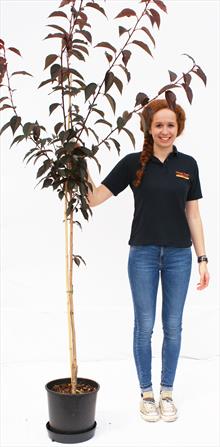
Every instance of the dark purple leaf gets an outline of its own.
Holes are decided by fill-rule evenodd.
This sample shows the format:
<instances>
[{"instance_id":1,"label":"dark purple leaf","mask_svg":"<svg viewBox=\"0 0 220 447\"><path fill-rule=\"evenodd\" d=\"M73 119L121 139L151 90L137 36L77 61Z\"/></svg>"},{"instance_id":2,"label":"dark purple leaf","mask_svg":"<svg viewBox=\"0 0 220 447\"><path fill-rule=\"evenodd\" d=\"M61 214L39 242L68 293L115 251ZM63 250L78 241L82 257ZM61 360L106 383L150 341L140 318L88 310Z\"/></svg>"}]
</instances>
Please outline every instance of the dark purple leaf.
<instances>
[{"instance_id":1,"label":"dark purple leaf","mask_svg":"<svg viewBox=\"0 0 220 447\"><path fill-rule=\"evenodd\" d=\"M152 22L153 26L155 22L159 30L160 24L160 14L155 10L151 8L151 9L148 10L150 11L152 18Z\"/></svg>"},{"instance_id":2,"label":"dark purple leaf","mask_svg":"<svg viewBox=\"0 0 220 447\"><path fill-rule=\"evenodd\" d=\"M51 54L47 56L45 60L45 65L44 70L55 61L58 57L56 54Z\"/></svg>"},{"instance_id":3,"label":"dark purple leaf","mask_svg":"<svg viewBox=\"0 0 220 447\"><path fill-rule=\"evenodd\" d=\"M107 48L111 50L115 53L116 53L116 50L110 43L106 42L101 42L97 44L97 46L96 44L94 48L99 47L103 47Z\"/></svg>"},{"instance_id":4,"label":"dark purple leaf","mask_svg":"<svg viewBox=\"0 0 220 447\"><path fill-rule=\"evenodd\" d=\"M19 55L20 57L21 55L21 54L19 50L13 47L10 47L7 49Z\"/></svg>"},{"instance_id":5,"label":"dark purple leaf","mask_svg":"<svg viewBox=\"0 0 220 447\"><path fill-rule=\"evenodd\" d=\"M207 79L207 78L205 74L202 69L198 66L197 66L193 68L193 72L199 76L201 78L205 85L206 87Z\"/></svg>"},{"instance_id":6,"label":"dark purple leaf","mask_svg":"<svg viewBox=\"0 0 220 447\"><path fill-rule=\"evenodd\" d=\"M156 5L165 12L167 13L167 9L165 4L160 0L153 0Z\"/></svg>"},{"instance_id":7,"label":"dark purple leaf","mask_svg":"<svg viewBox=\"0 0 220 447\"><path fill-rule=\"evenodd\" d=\"M137 40L133 40L135 41L130 42L139 46L143 49L150 55L153 57L151 52L147 44L143 43L144 42Z\"/></svg>"},{"instance_id":8,"label":"dark purple leaf","mask_svg":"<svg viewBox=\"0 0 220 447\"><path fill-rule=\"evenodd\" d=\"M182 85L186 93L188 99L191 105L192 102L193 96L193 94L192 89L189 87L190 86L184 83L182 83Z\"/></svg>"},{"instance_id":9,"label":"dark purple leaf","mask_svg":"<svg viewBox=\"0 0 220 447\"><path fill-rule=\"evenodd\" d=\"M170 81L173 82L175 81L177 77L176 73L172 72L173 71L168 70L170 78Z\"/></svg>"},{"instance_id":10,"label":"dark purple leaf","mask_svg":"<svg viewBox=\"0 0 220 447\"><path fill-rule=\"evenodd\" d=\"M97 84L95 83L90 83L90 84L86 86L85 91L85 101L87 101L90 96L95 94L95 91L97 87Z\"/></svg>"},{"instance_id":11,"label":"dark purple leaf","mask_svg":"<svg viewBox=\"0 0 220 447\"><path fill-rule=\"evenodd\" d=\"M18 72L13 72L11 76L19 74L33 76L33 75L25 71L16 71Z\"/></svg>"},{"instance_id":12,"label":"dark purple leaf","mask_svg":"<svg viewBox=\"0 0 220 447\"><path fill-rule=\"evenodd\" d=\"M159 95L166 91L167 90L169 90L171 88L181 87L179 85L173 84L169 84L160 89L159 93L158 91L158 95Z\"/></svg>"},{"instance_id":13,"label":"dark purple leaf","mask_svg":"<svg viewBox=\"0 0 220 447\"><path fill-rule=\"evenodd\" d=\"M135 107L139 105L143 105L142 106L146 105L149 101L149 97L144 93L141 92L137 94L136 98Z\"/></svg>"},{"instance_id":14,"label":"dark purple leaf","mask_svg":"<svg viewBox=\"0 0 220 447\"><path fill-rule=\"evenodd\" d=\"M176 96L172 91L168 90L165 93L165 97L170 109L174 111L175 110L176 102Z\"/></svg>"},{"instance_id":15,"label":"dark purple leaf","mask_svg":"<svg viewBox=\"0 0 220 447\"><path fill-rule=\"evenodd\" d=\"M132 51L127 50L123 50L122 53L123 57L122 55L122 60L125 66L127 66L127 64L130 58L132 53L130 52Z\"/></svg>"},{"instance_id":16,"label":"dark purple leaf","mask_svg":"<svg viewBox=\"0 0 220 447\"><path fill-rule=\"evenodd\" d=\"M153 43L154 45L155 48L155 40L152 35L148 29L149 28L147 28L143 26L140 28L140 29L144 31L149 37Z\"/></svg>"},{"instance_id":17,"label":"dark purple leaf","mask_svg":"<svg viewBox=\"0 0 220 447\"><path fill-rule=\"evenodd\" d=\"M13 133L13 135L19 126L20 126L21 122L21 117L19 117L16 115L12 117L10 121L10 125Z\"/></svg>"},{"instance_id":18,"label":"dark purple leaf","mask_svg":"<svg viewBox=\"0 0 220 447\"><path fill-rule=\"evenodd\" d=\"M110 89L114 81L114 77L115 78L113 73L108 71L106 74L105 79L105 93Z\"/></svg>"},{"instance_id":19,"label":"dark purple leaf","mask_svg":"<svg viewBox=\"0 0 220 447\"><path fill-rule=\"evenodd\" d=\"M51 13L48 17L48 18L52 17L59 16L67 18L69 17L63 12L59 11L55 11Z\"/></svg>"},{"instance_id":20,"label":"dark purple leaf","mask_svg":"<svg viewBox=\"0 0 220 447\"><path fill-rule=\"evenodd\" d=\"M90 2L87 2L85 6L92 7L96 9L106 16L107 18L105 11L99 4Z\"/></svg>"},{"instance_id":21,"label":"dark purple leaf","mask_svg":"<svg viewBox=\"0 0 220 447\"><path fill-rule=\"evenodd\" d=\"M129 8L126 8L122 10L115 18L115 19L118 18L127 16L128 17L132 16L136 16L136 15L135 11Z\"/></svg>"}]
</instances>

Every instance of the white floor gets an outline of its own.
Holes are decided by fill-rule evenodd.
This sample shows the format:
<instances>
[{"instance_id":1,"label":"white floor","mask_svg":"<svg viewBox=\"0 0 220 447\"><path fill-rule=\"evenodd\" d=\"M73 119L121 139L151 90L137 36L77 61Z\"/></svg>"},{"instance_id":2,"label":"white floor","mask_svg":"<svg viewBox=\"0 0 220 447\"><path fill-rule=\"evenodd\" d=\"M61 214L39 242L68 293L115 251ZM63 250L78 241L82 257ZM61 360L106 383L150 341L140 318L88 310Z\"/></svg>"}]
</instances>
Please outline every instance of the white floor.
<instances>
[{"instance_id":1,"label":"white floor","mask_svg":"<svg viewBox=\"0 0 220 447\"><path fill-rule=\"evenodd\" d=\"M195 360L180 357L175 390L175 398L179 411L179 419L173 423L166 423L162 421L155 423L148 423L142 420L138 413L139 401L139 392L133 358L115 361L81 362L79 376L92 378L100 382L100 389L98 393L96 412L97 429L94 438L80 445L108 447L137 447L142 446L159 447L219 447L219 370L218 356L207 360ZM63 364L55 363L18 363L2 365L1 386L2 390L1 435L1 447L44 447L51 446L52 441L48 438L45 426L48 419L46 392L44 388L46 381L67 376L63 371ZM159 384L160 358L153 358L153 372L155 383ZM155 394L158 395L159 389L155 384ZM62 445L54 442L53 446Z\"/></svg>"}]
</instances>

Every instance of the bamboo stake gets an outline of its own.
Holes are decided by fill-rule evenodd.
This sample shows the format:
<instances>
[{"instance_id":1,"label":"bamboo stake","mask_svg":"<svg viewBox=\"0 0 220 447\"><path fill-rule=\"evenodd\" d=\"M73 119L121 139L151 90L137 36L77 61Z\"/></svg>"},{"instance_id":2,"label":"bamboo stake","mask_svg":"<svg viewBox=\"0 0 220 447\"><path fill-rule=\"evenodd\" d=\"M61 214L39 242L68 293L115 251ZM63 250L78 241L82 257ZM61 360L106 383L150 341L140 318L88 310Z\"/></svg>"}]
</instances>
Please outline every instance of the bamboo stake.
<instances>
[{"instance_id":1,"label":"bamboo stake","mask_svg":"<svg viewBox=\"0 0 220 447\"><path fill-rule=\"evenodd\" d=\"M68 219L67 216L67 212L68 200L70 201L72 197L72 192L68 192L67 181L65 187L65 208L64 212L65 222L65 245L66 267L66 282L67 304L68 324L69 346L71 381L71 391L74 395L76 393L77 381L77 373L78 369L77 365L76 346L76 339L74 319L73 292L73 230L73 210L70 214ZM70 109L71 105L71 97L69 94L69 101L68 124L68 129L70 128L71 122L71 113ZM69 84L71 86L71 79Z\"/></svg>"}]
</instances>

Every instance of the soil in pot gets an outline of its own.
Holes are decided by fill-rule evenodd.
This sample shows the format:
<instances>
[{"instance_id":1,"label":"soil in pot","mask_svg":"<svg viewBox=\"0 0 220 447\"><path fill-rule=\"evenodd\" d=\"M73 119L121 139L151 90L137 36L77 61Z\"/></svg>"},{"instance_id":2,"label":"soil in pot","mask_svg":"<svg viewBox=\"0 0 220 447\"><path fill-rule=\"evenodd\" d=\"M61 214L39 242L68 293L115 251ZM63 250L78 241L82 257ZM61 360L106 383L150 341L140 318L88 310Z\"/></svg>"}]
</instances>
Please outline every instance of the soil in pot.
<instances>
[{"instance_id":1,"label":"soil in pot","mask_svg":"<svg viewBox=\"0 0 220 447\"><path fill-rule=\"evenodd\" d=\"M71 383L64 383L62 384L58 384L54 385L51 389L56 392L66 394L72 394L71 387ZM89 384L83 383L78 383L76 389L76 394L80 394L92 392L96 390L96 387Z\"/></svg>"}]
</instances>

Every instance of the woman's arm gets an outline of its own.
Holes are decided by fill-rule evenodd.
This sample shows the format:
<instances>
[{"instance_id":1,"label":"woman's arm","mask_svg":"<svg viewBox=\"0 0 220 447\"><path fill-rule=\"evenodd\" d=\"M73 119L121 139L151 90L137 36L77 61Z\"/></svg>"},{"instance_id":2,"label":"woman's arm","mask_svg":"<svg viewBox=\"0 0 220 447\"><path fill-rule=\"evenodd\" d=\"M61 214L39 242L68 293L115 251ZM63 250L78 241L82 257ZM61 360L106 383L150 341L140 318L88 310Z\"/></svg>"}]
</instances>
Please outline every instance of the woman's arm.
<instances>
[{"instance_id":1,"label":"woman's arm","mask_svg":"<svg viewBox=\"0 0 220 447\"><path fill-rule=\"evenodd\" d=\"M96 187L96 186L93 181L87 168L88 176L88 181L92 186L92 192L89 187L88 190L88 198L90 207L94 207L102 203L113 195L111 191L105 186L101 184L100 186Z\"/></svg>"},{"instance_id":2,"label":"woman's arm","mask_svg":"<svg viewBox=\"0 0 220 447\"><path fill-rule=\"evenodd\" d=\"M205 255L206 253L205 248L204 235L202 221L200 215L199 209L198 200L191 200L186 202L186 216L190 231L193 245L197 256ZM208 286L209 280L209 275L207 267L207 263L204 261L199 264L200 282L197 288L199 291Z\"/></svg>"}]
</instances>

